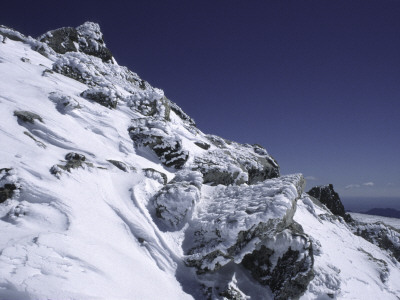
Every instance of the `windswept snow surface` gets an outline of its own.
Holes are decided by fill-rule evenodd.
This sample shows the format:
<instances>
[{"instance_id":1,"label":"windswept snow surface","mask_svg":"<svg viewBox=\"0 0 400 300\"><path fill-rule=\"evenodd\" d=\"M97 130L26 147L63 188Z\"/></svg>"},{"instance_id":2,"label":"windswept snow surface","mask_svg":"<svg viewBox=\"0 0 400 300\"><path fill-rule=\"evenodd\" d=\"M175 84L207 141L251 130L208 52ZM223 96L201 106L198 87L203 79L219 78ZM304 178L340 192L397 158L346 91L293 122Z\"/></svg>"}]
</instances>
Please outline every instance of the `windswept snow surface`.
<instances>
[{"instance_id":1,"label":"windswept snow surface","mask_svg":"<svg viewBox=\"0 0 400 300\"><path fill-rule=\"evenodd\" d=\"M366 223L372 223L381 222L388 225L400 230L400 219L381 216L370 215L358 213L350 213L350 214L355 220Z\"/></svg>"},{"instance_id":2,"label":"windswept snow surface","mask_svg":"<svg viewBox=\"0 0 400 300\"><path fill-rule=\"evenodd\" d=\"M257 281L249 270L256 272L264 267L250 265L264 257L248 256L246 267L241 262L251 252L272 251L271 258L275 278L281 278L280 264L289 270L292 266L285 263L284 257L289 253L298 259L294 264L306 258L308 268L315 274L310 284L305 280L303 299L397 299L400 295L400 265L385 252L360 237L355 236L341 218L333 216L324 206L302 193L305 182L300 174L279 177L279 167L265 149L257 145L242 145L214 136L203 134L180 108L165 97L163 91L152 87L136 74L117 64L113 58L105 62L91 54L101 50L102 54L109 55L96 24L88 23L83 27L84 45L68 45L79 52L56 53L45 44L0 26L0 189L0 231L0 299L207 299L272 299L281 292L279 281L275 290L259 281L271 279L260 277ZM195 256L201 261L202 254L215 259L204 274L187 262ZM294 277L284 278L287 286L303 274L290 274ZM311 272L303 279L309 281ZM51 33L44 36L51 39Z\"/></svg>"}]
</instances>

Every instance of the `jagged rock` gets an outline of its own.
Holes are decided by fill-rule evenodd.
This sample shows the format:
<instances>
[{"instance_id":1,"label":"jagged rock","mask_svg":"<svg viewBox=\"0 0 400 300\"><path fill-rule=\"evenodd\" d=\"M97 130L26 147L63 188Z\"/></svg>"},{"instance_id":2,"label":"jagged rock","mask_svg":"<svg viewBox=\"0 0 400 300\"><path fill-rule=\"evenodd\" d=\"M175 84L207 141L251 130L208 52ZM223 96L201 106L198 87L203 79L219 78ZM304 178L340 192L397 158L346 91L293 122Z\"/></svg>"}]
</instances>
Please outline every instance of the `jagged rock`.
<instances>
[{"instance_id":1,"label":"jagged rock","mask_svg":"<svg viewBox=\"0 0 400 300\"><path fill-rule=\"evenodd\" d=\"M193 169L198 170L204 174L204 183L210 183L213 185L224 184L222 185L239 184L254 184L271 178L275 178L279 176L279 167L275 160L269 155L265 149L260 146L252 146L247 144L243 145L235 142L228 141L217 136L208 135L207 138L216 148L209 150L201 156L195 157Z\"/></svg>"},{"instance_id":2,"label":"jagged rock","mask_svg":"<svg viewBox=\"0 0 400 300\"><path fill-rule=\"evenodd\" d=\"M98 24L90 22L85 22L84 24L75 28L71 27L65 27L50 31L38 38L39 41L47 44L56 52L60 54L64 54L67 52L75 52L79 51L89 55L95 56L99 58L104 62L113 63L112 57L113 58L111 51L106 47L103 39L103 35Z\"/></svg>"},{"instance_id":3,"label":"jagged rock","mask_svg":"<svg viewBox=\"0 0 400 300\"><path fill-rule=\"evenodd\" d=\"M189 126L196 126L195 121L189 116L176 104L170 100L168 100L169 102L170 109L179 117L184 121L188 123Z\"/></svg>"},{"instance_id":4,"label":"jagged rock","mask_svg":"<svg viewBox=\"0 0 400 300\"><path fill-rule=\"evenodd\" d=\"M202 182L202 173L184 170L177 173L174 179L160 190L153 198L153 205L155 209L156 217L165 225L168 230L178 230L182 228L185 222L192 212L195 204L200 200L200 189Z\"/></svg>"},{"instance_id":5,"label":"jagged rock","mask_svg":"<svg viewBox=\"0 0 400 300\"><path fill-rule=\"evenodd\" d=\"M86 162L86 157L82 154L77 153L73 152L69 152L65 157L66 161L64 165L59 164L55 165L50 169L50 173L56 176L56 177L60 177L62 171L66 171L71 172L72 169L83 168L84 168L85 164L86 166L93 167L93 163Z\"/></svg>"},{"instance_id":6,"label":"jagged rock","mask_svg":"<svg viewBox=\"0 0 400 300\"><path fill-rule=\"evenodd\" d=\"M138 119L132 120L132 126L128 128L130 136L136 147L148 147L158 156L160 160L165 166L181 169L188 159L188 152L182 149L181 139L176 135L172 136L168 134L168 129L164 121L148 118L144 118L142 119Z\"/></svg>"},{"instance_id":7,"label":"jagged rock","mask_svg":"<svg viewBox=\"0 0 400 300\"><path fill-rule=\"evenodd\" d=\"M106 107L115 109L117 106L119 98L120 100L121 98L121 94L110 88L102 87L100 88L93 88L86 90L79 95L83 97L84 98L94 101Z\"/></svg>"},{"instance_id":8,"label":"jagged rock","mask_svg":"<svg viewBox=\"0 0 400 300\"><path fill-rule=\"evenodd\" d=\"M147 168L143 169L144 173L145 173L146 177L153 179L154 179L160 182L161 184L166 185L168 181L166 174L163 173L156 170L152 168Z\"/></svg>"},{"instance_id":9,"label":"jagged rock","mask_svg":"<svg viewBox=\"0 0 400 300\"><path fill-rule=\"evenodd\" d=\"M309 195L315 198L325 205L334 215L340 216L344 218L347 223L352 221L351 215L345 213L345 210L343 205L337 192L335 192L332 184L322 186L318 186L314 187L308 191Z\"/></svg>"},{"instance_id":10,"label":"jagged rock","mask_svg":"<svg viewBox=\"0 0 400 300\"><path fill-rule=\"evenodd\" d=\"M300 225L295 222L290 226L291 230L287 229L277 235L272 242L267 242L258 249L249 254L244 257L242 263L245 268L249 269L254 278L262 284L270 287L276 299L297 299L306 291L308 284L313 278L313 255L312 244L309 238L304 233Z\"/></svg>"},{"instance_id":11,"label":"jagged rock","mask_svg":"<svg viewBox=\"0 0 400 300\"><path fill-rule=\"evenodd\" d=\"M350 226L354 234L362 237L368 241L376 245L382 249L389 252L399 263L400 261L400 231L392 227L381 222L378 222L370 224L365 223L356 221L353 221Z\"/></svg>"},{"instance_id":12,"label":"jagged rock","mask_svg":"<svg viewBox=\"0 0 400 300\"><path fill-rule=\"evenodd\" d=\"M18 182L17 178L14 171L10 168L4 168L0 169L0 203L2 203L11 198L17 194L18 195L19 194L19 190L21 186Z\"/></svg>"},{"instance_id":13,"label":"jagged rock","mask_svg":"<svg viewBox=\"0 0 400 300\"><path fill-rule=\"evenodd\" d=\"M26 111L14 111L14 117L15 115L18 119L19 120L23 122L28 122L33 124L35 120L37 120L43 123L43 120L38 114Z\"/></svg>"}]
</instances>

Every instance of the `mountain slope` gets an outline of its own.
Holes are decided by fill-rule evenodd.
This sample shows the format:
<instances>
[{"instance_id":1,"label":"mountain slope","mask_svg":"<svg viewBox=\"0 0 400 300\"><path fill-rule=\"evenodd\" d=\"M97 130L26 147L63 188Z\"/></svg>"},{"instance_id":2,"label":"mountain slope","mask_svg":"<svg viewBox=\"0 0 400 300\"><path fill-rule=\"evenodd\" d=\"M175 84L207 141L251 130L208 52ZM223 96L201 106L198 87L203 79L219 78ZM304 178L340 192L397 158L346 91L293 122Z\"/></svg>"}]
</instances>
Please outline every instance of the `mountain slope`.
<instances>
[{"instance_id":1,"label":"mountain slope","mask_svg":"<svg viewBox=\"0 0 400 300\"><path fill-rule=\"evenodd\" d=\"M278 163L259 145L244 145L202 133L191 118L157 89L126 68L118 65L104 41L98 24L88 22L78 27L58 29L34 39L3 26L0 32L0 299L156 299L161 297L167 299L274 299L321 299L328 297L356 299L362 289L377 298L396 299L400 292L400 274L398 262L390 258L390 254L353 233L353 229L318 201L304 193L305 181L301 174L280 176ZM350 274L355 263L358 271Z\"/></svg>"}]
</instances>

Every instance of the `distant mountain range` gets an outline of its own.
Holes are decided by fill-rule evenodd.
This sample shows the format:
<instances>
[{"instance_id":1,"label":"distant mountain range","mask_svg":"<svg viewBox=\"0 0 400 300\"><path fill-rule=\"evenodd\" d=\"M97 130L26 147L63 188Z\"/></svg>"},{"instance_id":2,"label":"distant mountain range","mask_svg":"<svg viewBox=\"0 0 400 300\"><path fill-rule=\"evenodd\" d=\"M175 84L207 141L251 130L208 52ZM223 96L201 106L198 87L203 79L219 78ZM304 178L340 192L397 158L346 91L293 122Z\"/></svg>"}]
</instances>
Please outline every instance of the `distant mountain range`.
<instances>
[{"instance_id":1,"label":"distant mountain range","mask_svg":"<svg viewBox=\"0 0 400 300\"><path fill-rule=\"evenodd\" d=\"M362 213L364 213L364 214L381 216L395 218L400 218L400 211L395 209L389 208L374 208Z\"/></svg>"}]
</instances>

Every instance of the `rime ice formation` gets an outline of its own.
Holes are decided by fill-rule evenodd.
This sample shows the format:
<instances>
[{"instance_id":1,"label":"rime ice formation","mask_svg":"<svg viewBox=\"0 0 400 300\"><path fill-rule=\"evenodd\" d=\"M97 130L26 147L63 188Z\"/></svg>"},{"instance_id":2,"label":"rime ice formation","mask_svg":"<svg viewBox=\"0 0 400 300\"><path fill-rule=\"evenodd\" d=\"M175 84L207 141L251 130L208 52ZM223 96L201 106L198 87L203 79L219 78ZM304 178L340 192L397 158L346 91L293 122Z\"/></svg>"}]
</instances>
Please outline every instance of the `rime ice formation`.
<instances>
[{"instance_id":1,"label":"rime ice formation","mask_svg":"<svg viewBox=\"0 0 400 300\"><path fill-rule=\"evenodd\" d=\"M340 200L335 198L333 207L321 195L304 193L305 181L301 174L280 176L278 162L260 145L241 144L201 132L191 118L178 105L167 98L162 90L153 87L133 72L117 63L105 43L98 24L87 22L76 28L68 27L50 31L35 40L5 26L0 28L0 299L331 299L397 299L400 295L399 230L383 223L368 224L358 220L345 220Z\"/></svg>"}]
</instances>

